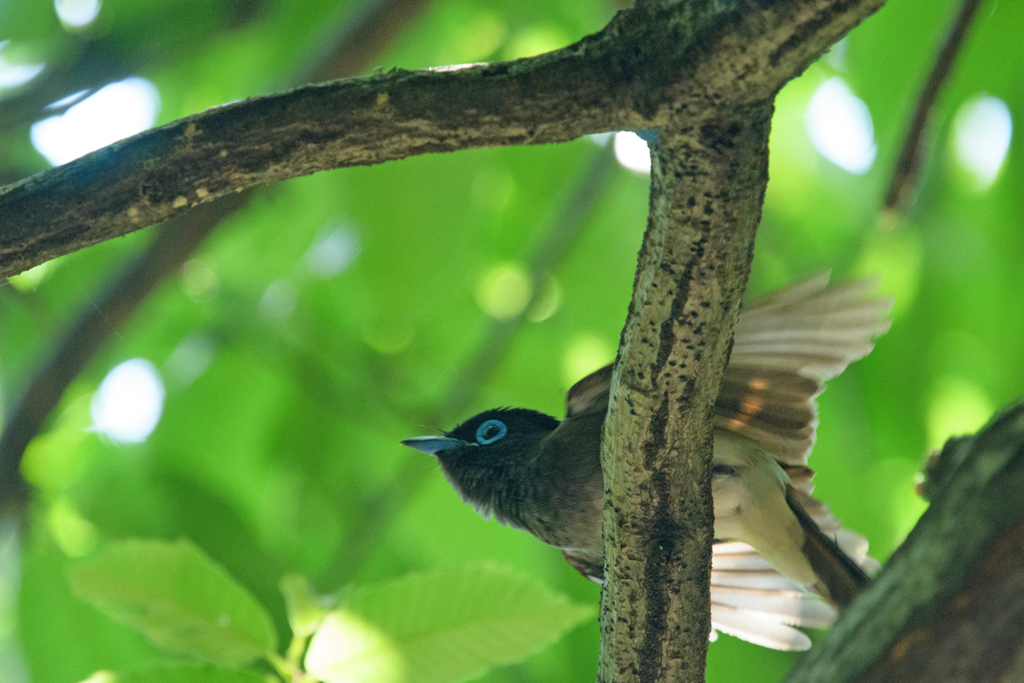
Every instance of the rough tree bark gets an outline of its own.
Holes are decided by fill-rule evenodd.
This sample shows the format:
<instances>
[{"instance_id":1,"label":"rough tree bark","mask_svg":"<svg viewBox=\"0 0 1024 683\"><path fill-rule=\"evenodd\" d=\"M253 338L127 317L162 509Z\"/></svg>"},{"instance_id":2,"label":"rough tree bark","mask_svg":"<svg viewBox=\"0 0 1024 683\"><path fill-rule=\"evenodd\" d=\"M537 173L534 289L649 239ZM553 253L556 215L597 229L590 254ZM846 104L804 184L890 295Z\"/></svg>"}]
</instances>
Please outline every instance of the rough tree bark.
<instances>
[{"instance_id":1,"label":"rough tree bark","mask_svg":"<svg viewBox=\"0 0 1024 683\"><path fill-rule=\"evenodd\" d=\"M713 521L709 471L712 440L709 417L729 353L731 336L748 273L766 183L771 103L671 134L664 133L654 142L650 216L641 251L629 316L621 339L603 445L606 492L605 520L608 580L602 603L602 652L599 679L649 681L702 680L710 626L709 572Z\"/></svg>"},{"instance_id":2,"label":"rough tree bark","mask_svg":"<svg viewBox=\"0 0 1024 683\"><path fill-rule=\"evenodd\" d=\"M712 513L707 473L711 454L709 414L719 384L747 275L767 176L767 143L772 101L780 89L885 0L639 0L633 9L619 13L604 30L566 48L534 58L456 70L402 71L317 85L217 108L142 134L0 190L0 275L10 275L56 256L174 217L204 202L257 185L331 168L378 163L417 154L491 146L558 142L593 133L624 129L649 130L654 141L650 216L614 376L602 458L608 471L605 513L608 577L603 603L601 681L702 681L709 629L708 586Z\"/></svg>"},{"instance_id":3,"label":"rough tree bark","mask_svg":"<svg viewBox=\"0 0 1024 683\"><path fill-rule=\"evenodd\" d=\"M833 682L912 683L916 682L1009 683L1024 679L1024 407L1020 404L1000 416L975 437L951 440L931 465L926 493L933 502L907 539L871 585L826 637L790 674L789 683Z\"/></svg>"}]
</instances>

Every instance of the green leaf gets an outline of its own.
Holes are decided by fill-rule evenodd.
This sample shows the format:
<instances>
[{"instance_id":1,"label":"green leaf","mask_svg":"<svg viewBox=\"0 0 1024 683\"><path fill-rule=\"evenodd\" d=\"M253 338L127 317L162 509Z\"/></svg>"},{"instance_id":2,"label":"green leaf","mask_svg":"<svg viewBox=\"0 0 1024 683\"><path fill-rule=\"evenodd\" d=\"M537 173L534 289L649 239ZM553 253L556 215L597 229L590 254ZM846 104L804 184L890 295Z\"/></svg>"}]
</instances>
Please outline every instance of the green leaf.
<instances>
[{"instance_id":1,"label":"green leaf","mask_svg":"<svg viewBox=\"0 0 1024 683\"><path fill-rule=\"evenodd\" d=\"M190 655L227 667L239 667L276 650L276 636L269 617L262 606L220 566L187 540L172 542L136 539L113 543L97 553L74 564L70 570L71 583L77 593L113 618L142 632L158 645L170 651Z\"/></svg>"},{"instance_id":2,"label":"green leaf","mask_svg":"<svg viewBox=\"0 0 1024 683\"><path fill-rule=\"evenodd\" d=\"M309 580L305 576L298 574L286 574L280 579L279 586L284 597L290 626L295 636L305 638L313 634L319 626L324 616L339 602L335 595L317 595Z\"/></svg>"},{"instance_id":3,"label":"green leaf","mask_svg":"<svg viewBox=\"0 0 1024 683\"><path fill-rule=\"evenodd\" d=\"M162 664L147 667L137 668L121 672L98 672L82 683L264 683L264 678L254 672L226 669L208 665L182 664Z\"/></svg>"},{"instance_id":4,"label":"green leaf","mask_svg":"<svg viewBox=\"0 0 1024 683\"><path fill-rule=\"evenodd\" d=\"M408 576L394 582L355 589L344 607L327 615L312 640L304 663L308 672L329 683L358 681L366 683L445 683L465 680L480 675L491 666L519 661L559 638L565 631L596 615L594 606L575 604L535 580L498 565L484 564Z\"/></svg>"}]
</instances>

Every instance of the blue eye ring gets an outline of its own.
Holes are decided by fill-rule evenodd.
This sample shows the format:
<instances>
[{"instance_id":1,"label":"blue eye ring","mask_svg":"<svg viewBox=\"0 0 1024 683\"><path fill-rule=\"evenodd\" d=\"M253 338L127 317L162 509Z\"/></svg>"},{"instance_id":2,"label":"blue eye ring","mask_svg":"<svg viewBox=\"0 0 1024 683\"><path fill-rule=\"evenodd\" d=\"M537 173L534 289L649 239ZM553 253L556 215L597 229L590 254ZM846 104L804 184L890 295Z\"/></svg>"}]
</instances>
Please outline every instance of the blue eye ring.
<instances>
[{"instance_id":1,"label":"blue eye ring","mask_svg":"<svg viewBox=\"0 0 1024 683\"><path fill-rule=\"evenodd\" d=\"M481 445L489 445L503 438L507 433L507 428L505 424L498 420L492 419L484 422L479 426L476 435L477 442ZM492 431L496 426L497 432Z\"/></svg>"}]
</instances>

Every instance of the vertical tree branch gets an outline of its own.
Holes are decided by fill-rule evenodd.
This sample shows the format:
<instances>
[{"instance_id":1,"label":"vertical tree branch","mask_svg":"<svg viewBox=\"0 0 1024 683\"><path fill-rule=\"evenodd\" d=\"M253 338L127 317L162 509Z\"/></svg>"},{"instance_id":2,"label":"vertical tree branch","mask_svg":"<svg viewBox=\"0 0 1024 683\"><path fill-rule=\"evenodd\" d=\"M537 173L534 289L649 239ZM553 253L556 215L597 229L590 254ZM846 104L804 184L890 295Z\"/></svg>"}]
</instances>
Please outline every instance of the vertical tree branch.
<instances>
[{"instance_id":1,"label":"vertical tree branch","mask_svg":"<svg viewBox=\"0 0 1024 683\"><path fill-rule=\"evenodd\" d=\"M602 647L598 681L703 681L710 622L709 575L713 520L710 484L712 434L709 419L731 346L731 335L748 275L766 183L771 103L725 112L701 125L660 136L654 144L649 223L640 253L633 297L614 370L611 403L605 425L602 460L605 476L606 587L602 600Z\"/></svg>"}]
</instances>

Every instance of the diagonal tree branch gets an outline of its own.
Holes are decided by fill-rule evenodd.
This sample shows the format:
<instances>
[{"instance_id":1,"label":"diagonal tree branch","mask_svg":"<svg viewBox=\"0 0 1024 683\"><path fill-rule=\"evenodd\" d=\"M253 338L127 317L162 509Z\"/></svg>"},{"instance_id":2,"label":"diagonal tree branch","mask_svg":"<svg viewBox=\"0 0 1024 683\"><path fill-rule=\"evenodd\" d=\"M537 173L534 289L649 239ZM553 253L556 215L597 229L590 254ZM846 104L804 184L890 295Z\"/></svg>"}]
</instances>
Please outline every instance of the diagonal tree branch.
<instances>
[{"instance_id":1,"label":"diagonal tree branch","mask_svg":"<svg viewBox=\"0 0 1024 683\"><path fill-rule=\"evenodd\" d=\"M373 164L417 154L492 146L557 142L608 130L654 128L708 118L725 99L762 102L820 54L816 44L835 42L883 0L789 0L752 8L743 0L651 2L621 13L602 31L564 49L533 58L458 70L400 71L299 88L292 91L215 108L119 142L67 164L0 189L0 275L11 275L53 257L172 218L204 202L253 186L333 168ZM722 91L722 73L730 75L728 90Z\"/></svg>"},{"instance_id":2,"label":"diagonal tree branch","mask_svg":"<svg viewBox=\"0 0 1024 683\"><path fill-rule=\"evenodd\" d=\"M903 213L911 200L918 183L923 147L923 138L927 122L942 86L948 78L981 0L963 0L961 6L920 95L902 148L896 163L885 199L884 210Z\"/></svg>"},{"instance_id":3,"label":"diagonal tree branch","mask_svg":"<svg viewBox=\"0 0 1024 683\"><path fill-rule=\"evenodd\" d=\"M217 108L128 139L63 166L21 181L0 193L0 214L5 217L0 234L1 271L8 275L36 262L21 255L28 250L47 258L172 217L199 203L256 185L336 167L377 163L419 153L501 144L565 140L580 135L580 124L570 123L577 106L563 107L560 116L570 129L537 134L543 122L541 100L557 101L569 83L531 84L530 80L504 74L497 67L477 67L455 72L398 72L301 88L282 94ZM546 91L537 97L517 96L523 87ZM449 89L463 94L453 98Z\"/></svg>"},{"instance_id":4,"label":"diagonal tree branch","mask_svg":"<svg viewBox=\"0 0 1024 683\"><path fill-rule=\"evenodd\" d=\"M790 674L789 683L828 681L832 683L863 682L921 683L1018 681L1024 678L1024 551L1024 405L1017 405L998 417L977 435L948 441L929 476L938 475L928 488L933 502L901 547L894 553L879 576L822 641Z\"/></svg>"}]
</instances>

